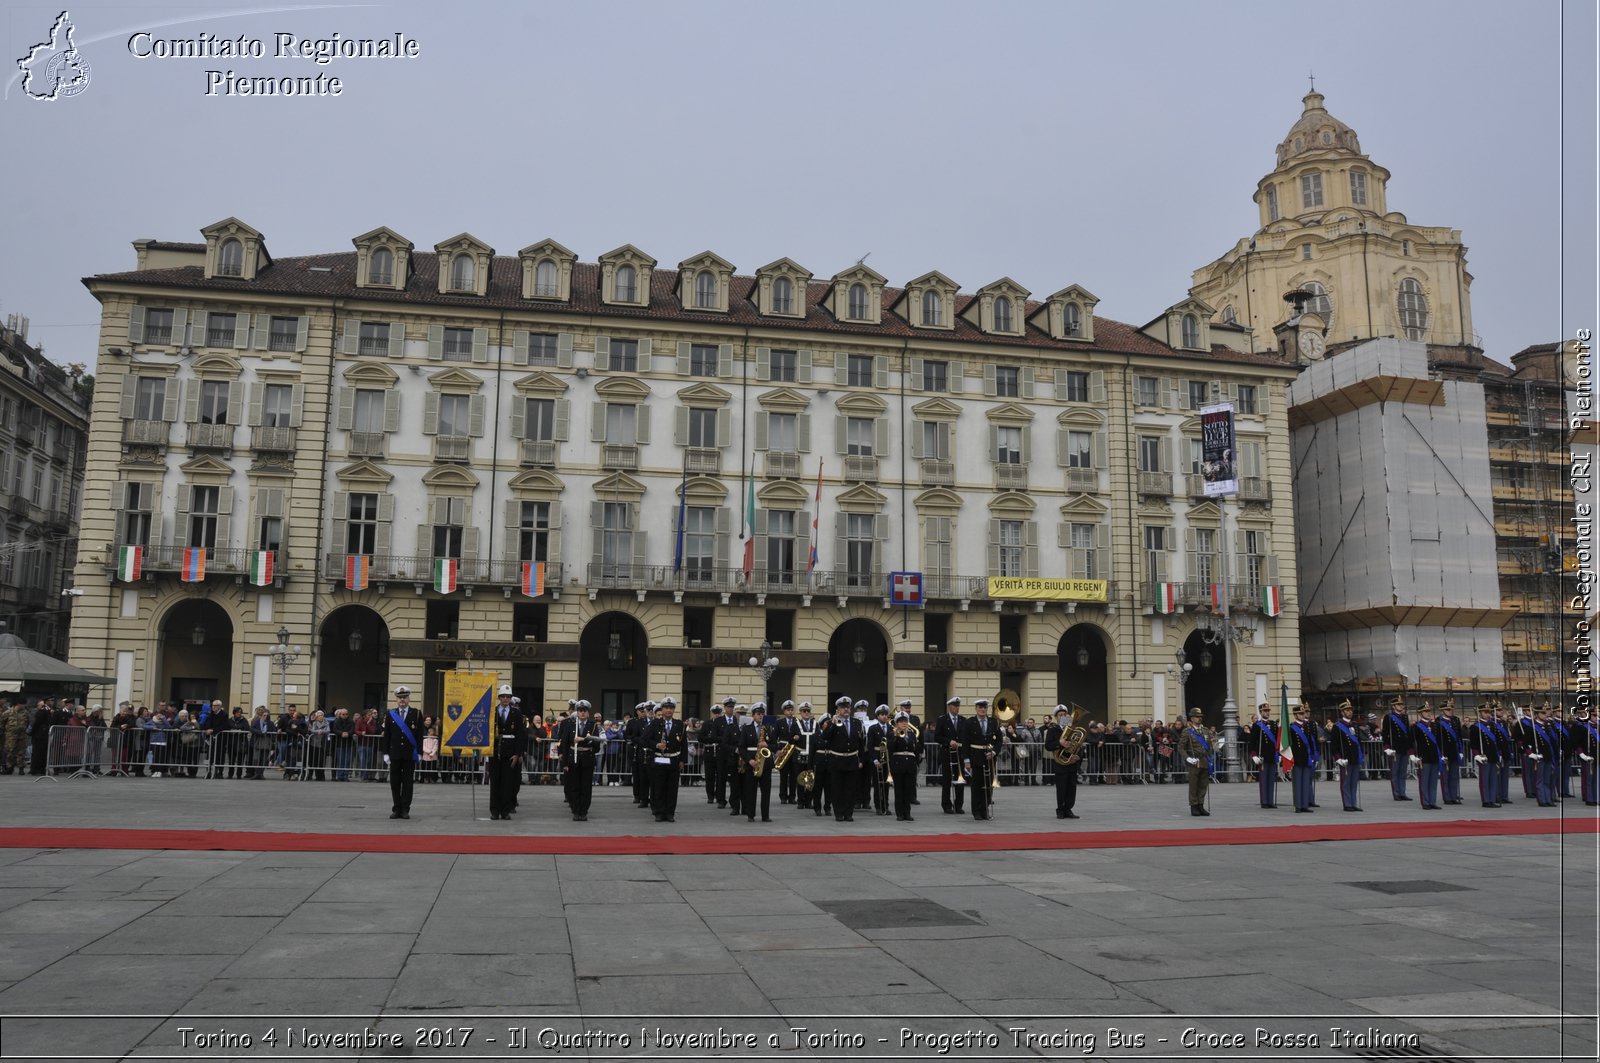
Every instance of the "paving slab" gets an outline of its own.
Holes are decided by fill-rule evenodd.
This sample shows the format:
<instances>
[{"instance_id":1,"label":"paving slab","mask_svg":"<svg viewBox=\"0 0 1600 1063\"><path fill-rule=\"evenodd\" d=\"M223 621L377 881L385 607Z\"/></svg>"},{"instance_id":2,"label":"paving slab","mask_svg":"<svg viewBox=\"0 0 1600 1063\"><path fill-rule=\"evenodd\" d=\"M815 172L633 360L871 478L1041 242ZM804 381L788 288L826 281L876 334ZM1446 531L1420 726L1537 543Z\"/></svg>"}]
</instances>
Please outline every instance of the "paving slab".
<instances>
[{"instance_id":1,"label":"paving slab","mask_svg":"<svg viewBox=\"0 0 1600 1063\"><path fill-rule=\"evenodd\" d=\"M411 957L400 974L387 1001L387 1008L456 1008L501 1007L509 1009L536 1005L578 1005L572 961L568 955L547 954L535 955L494 954L490 955L420 954Z\"/></svg>"},{"instance_id":2,"label":"paving slab","mask_svg":"<svg viewBox=\"0 0 1600 1063\"><path fill-rule=\"evenodd\" d=\"M297 978L311 976L326 978L360 978L393 977L400 971L415 941L414 934L314 934L277 932L268 936L228 964L225 974L232 978Z\"/></svg>"},{"instance_id":3,"label":"paving slab","mask_svg":"<svg viewBox=\"0 0 1600 1063\"><path fill-rule=\"evenodd\" d=\"M247 951L283 921L277 916L216 916L161 917L153 915L128 924L97 939L84 947L81 952L86 955L132 954L140 955L214 955L237 956Z\"/></svg>"}]
</instances>

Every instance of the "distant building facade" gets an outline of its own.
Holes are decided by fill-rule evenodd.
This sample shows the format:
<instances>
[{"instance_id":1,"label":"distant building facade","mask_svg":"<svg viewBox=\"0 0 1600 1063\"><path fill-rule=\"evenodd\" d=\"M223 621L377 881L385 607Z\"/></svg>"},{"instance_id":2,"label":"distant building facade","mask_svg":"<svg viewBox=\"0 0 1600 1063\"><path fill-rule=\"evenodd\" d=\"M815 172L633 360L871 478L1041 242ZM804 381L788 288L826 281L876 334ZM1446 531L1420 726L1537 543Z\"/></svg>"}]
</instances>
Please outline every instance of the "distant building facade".
<instances>
[{"instance_id":1,"label":"distant building facade","mask_svg":"<svg viewBox=\"0 0 1600 1063\"><path fill-rule=\"evenodd\" d=\"M1227 689L1252 706L1301 667L1284 385L1295 375L1279 358L1231 349L1238 330L1211 330L1212 308L1188 298L1140 329L1095 315L1095 296L1075 284L1039 300L1007 277L968 293L937 270L898 287L860 263L824 280L786 258L744 275L709 251L668 268L630 244L586 262L550 239L503 257L468 233L423 250L387 227L355 237L353 251L273 260L258 230L231 218L203 230L204 243L138 242L138 269L85 280L104 308L78 583L85 589L71 659L117 677L117 696L350 706L380 704L404 680L436 711L442 671L470 665L498 669L532 705L557 706L582 695L612 715L644 698L673 694L691 716L725 695L825 702L842 692L878 703L910 696L924 712L951 697L1004 696L1027 715L1076 701L1103 718L1171 716L1185 699L1218 716ZM1199 407L1228 398L1237 408L1242 496L1218 505L1199 482ZM281 625L306 649L281 685L269 649ZM1202 628L1229 597L1239 641L1207 646ZM767 689L749 660L765 642L781 662ZM1199 666L1183 691L1177 651Z\"/></svg>"}]
</instances>

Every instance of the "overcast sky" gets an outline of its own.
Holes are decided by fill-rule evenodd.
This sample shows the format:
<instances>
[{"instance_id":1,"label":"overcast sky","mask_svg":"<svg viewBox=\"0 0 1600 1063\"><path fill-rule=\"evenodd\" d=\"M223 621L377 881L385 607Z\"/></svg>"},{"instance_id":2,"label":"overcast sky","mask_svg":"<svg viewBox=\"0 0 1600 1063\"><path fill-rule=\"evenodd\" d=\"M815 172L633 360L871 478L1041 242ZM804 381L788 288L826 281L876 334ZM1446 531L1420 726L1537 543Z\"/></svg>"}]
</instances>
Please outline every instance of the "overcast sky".
<instances>
[{"instance_id":1,"label":"overcast sky","mask_svg":"<svg viewBox=\"0 0 1600 1063\"><path fill-rule=\"evenodd\" d=\"M69 8L92 80L78 96L40 103L21 92L14 61L47 36L60 7L8 2L0 20L10 72L3 107L7 181L0 310L29 316L32 336L57 362L94 361L98 307L78 279L134 267L133 239L197 240L200 227L233 214L262 231L274 256L350 250L352 236L388 224L423 249L466 229L505 254L550 235L586 259L630 241L669 266L709 247L746 272L786 254L824 278L863 256L895 286L936 267L970 290L1007 274L1040 297L1075 282L1099 295L1101 315L1140 325L1185 295L1193 272L1257 228L1252 192L1299 113L1312 69L1330 112L1356 129L1370 158L1393 171L1387 204L1415 223L1460 228L1469 251L1475 326L1494 357L1595 324L1595 17L1592 2L1154 2L641 3L383 2L343 5L150 4L135 2ZM272 59L275 33L414 38L421 55L405 59ZM326 74L344 82L339 97L283 99L206 96L209 69L248 77ZM136 59L128 38L141 30L161 39L246 35L264 41L267 58Z\"/></svg>"}]
</instances>

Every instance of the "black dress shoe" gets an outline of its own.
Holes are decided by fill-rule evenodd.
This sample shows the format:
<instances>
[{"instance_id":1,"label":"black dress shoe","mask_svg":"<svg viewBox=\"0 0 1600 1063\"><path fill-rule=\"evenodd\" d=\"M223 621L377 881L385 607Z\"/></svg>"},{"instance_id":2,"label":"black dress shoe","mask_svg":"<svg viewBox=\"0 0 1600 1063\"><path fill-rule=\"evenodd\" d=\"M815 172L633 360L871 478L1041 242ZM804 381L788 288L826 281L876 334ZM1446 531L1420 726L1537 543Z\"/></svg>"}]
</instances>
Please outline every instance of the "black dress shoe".
<instances>
[{"instance_id":1,"label":"black dress shoe","mask_svg":"<svg viewBox=\"0 0 1600 1063\"><path fill-rule=\"evenodd\" d=\"M914 817L908 814L904 818L905 821L913 821Z\"/></svg>"},{"instance_id":2,"label":"black dress shoe","mask_svg":"<svg viewBox=\"0 0 1600 1063\"><path fill-rule=\"evenodd\" d=\"M1343 811L1350 812L1359 812L1364 811L1358 806L1347 806Z\"/></svg>"},{"instance_id":3,"label":"black dress shoe","mask_svg":"<svg viewBox=\"0 0 1600 1063\"><path fill-rule=\"evenodd\" d=\"M1419 807L1424 810L1440 810L1441 806L1434 804L1424 804Z\"/></svg>"},{"instance_id":4,"label":"black dress shoe","mask_svg":"<svg viewBox=\"0 0 1600 1063\"><path fill-rule=\"evenodd\" d=\"M391 812L389 819L397 819L401 818L401 814L398 812Z\"/></svg>"},{"instance_id":5,"label":"black dress shoe","mask_svg":"<svg viewBox=\"0 0 1600 1063\"><path fill-rule=\"evenodd\" d=\"M1314 808L1319 807L1318 803L1313 801L1309 803L1308 808Z\"/></svg>"},{"instance_id":6,"label":"black dress shoe","mask_svg":"<svg viewBox=\"0 0 1600 1063\"><path fill-rule=\"evenodd\" d=\"M409 820L409 813L400 813L400 818L405 820Z\"/></svg>"},{"instance_id":7,"label":"black dress shoe","mask_svg":"<svg viewBox=\"0 0 1600 1063\"><path fill-rule=\"evenodd\" d=\"M1208 817L1212 814L1207 810L1203 808L1198 811L1198 815L1205 817Z\"/></svg>"},{"instance_id":8,"label":"black dress shoe","mask_svg":"<svg viewBox=\"0 0 1600 1063\"><path fill-rule=\"evenodd\" d=\"M1414 799L1410 796L1406 795L1395 795L1393 800L1400 801L1410 801Z\"/></svg>"},{"instance_id":9,"label":"black dress shoe","mask_svg":"<svg viewBox=\"0 0 1600 1063\"><path fill-rule=\"evenodd\" d=\"M1298 808L1293 811L1297 814L1306 813L1310 812L1310 808Z\"/></svg>"}]
</instances>

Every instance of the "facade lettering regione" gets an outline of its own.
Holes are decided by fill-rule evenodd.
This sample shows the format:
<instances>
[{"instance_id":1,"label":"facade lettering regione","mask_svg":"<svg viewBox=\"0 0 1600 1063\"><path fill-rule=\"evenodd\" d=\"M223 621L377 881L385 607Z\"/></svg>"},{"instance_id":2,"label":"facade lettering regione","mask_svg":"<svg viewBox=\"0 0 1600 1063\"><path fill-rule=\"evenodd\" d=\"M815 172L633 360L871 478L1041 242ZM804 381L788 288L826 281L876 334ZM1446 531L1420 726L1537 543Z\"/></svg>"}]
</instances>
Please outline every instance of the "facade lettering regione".
<instances>
[{"instance_id":1,"label":"facade lettering regione","mask_svg":"<svg viewBox=\"0 0 1600 1063\"><path fill-rule=\"evenodd\" d=\"M863 264L824 277L786 257L745 272L709 250L667 266L631 244L586 259L550 238L506 256L468 232L420 248L397 229L377 228L325 253L274 258L262 230L228 217L189 242L137 241L134 269L86 278L103 311L90 435L71 660L117 678L116 698L366 708L405 682L426 714L440 703L443 672L489 668L542 710L585 697L610 718L646 698L673 695L688 717L726 696L830 703L840 692L881 704L909 696L923 710L1008 690L1035 716L1067 701L1103 719L1174 714L1185 700L1218 717L1229 685L1241 703L1300 669L1284 389L1295 368L1278 353L1248 354L1248 330L1219 323L1206 303L1186 297L1140 327L1100 316L1088 287L1055 277L1041 297L1006 276L968 288L937 269L895 285ZM1200 408L1222 400L1236 408L1240 495L1207 499L1199 477ZM1225 610L1251 635L1208 652L1182 690L1177 651L1201 661L1204 626ZM306 650L282 673L268 652L282 627ZM769 681L751 661L765 650L779 662Z\"/></svg>"}]
</instances>

